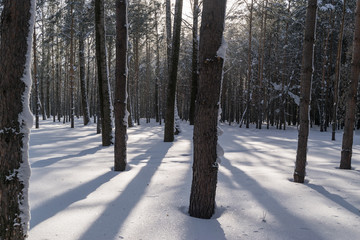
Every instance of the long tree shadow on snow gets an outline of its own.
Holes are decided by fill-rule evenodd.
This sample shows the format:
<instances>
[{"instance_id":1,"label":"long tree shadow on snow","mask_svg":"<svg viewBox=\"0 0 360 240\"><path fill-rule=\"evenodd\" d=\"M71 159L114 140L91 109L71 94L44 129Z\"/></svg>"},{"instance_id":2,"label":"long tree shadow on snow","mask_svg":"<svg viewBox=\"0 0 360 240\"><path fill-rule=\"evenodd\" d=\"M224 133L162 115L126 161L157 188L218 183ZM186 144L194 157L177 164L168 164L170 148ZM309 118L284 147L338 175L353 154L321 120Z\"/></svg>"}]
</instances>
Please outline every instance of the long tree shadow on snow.
<instances>
[{"instance_id":1,"label":"long tree shadow on snow","mask_svg":"<svg viewBox=\"0 0 360 240\"><path fill-rule=\"evenodd\" d=\"M285 226L289 226L290 221L294 227L291 231L293 232L292 236L301 236L301 229L311 229L311 227L307 224L305 220L293 215L294 214L289 213L279 201L267 193L267 189L264 189L257 181L240 169L232 165L230 161L226 158L222 156L222 161L221 165L231 171L234 176L238 181L239 185L253 195L258 202L260 204L277 219L281 225ZM322 240L320 239L324 239L315 232L313 230L311 233L313 239ZM257 195L256 192L260 192L263 196L265 193L266 197ZM302 239L301 237L297 238L294 237L293 239ZM285 231L289 231L289 229L284 229ZM221 179L227 179L226 178Z\"/></svg>"},{"instance_id":2,"label":"long tree shadow on snow","mask_svg":"<svg viewBox=\"0 0 360 240\"><path fill-rule=\"evenodd\" d=\"M119 174L115 172L108 172L88 182L77 187L58 196L55 196L36 208L31 208L31 216L30 227L33 228L42 222L54 216L58 213L65 209L72 204L78 201L85 199L88 195L94 191L100 186L109 181L114 177Z\"/></svg>"},{"instance_id":3,"label":"long tree shadow on snow","mask_svg":"<svg viewBox=\"0 0 360 240\"><path fill-rule=\"evenodd\" d=\"M47 167L56 163L64 160L69 159L86 156L87 155L92 155L96 153L98 151L104 148L102 145L99 145L99 146L88 149L83 150L76 154L63 156L51 158L49 158L42 160L37 161L31 164L31 167L34 168L38 168Z\"/></svg>"},{"instance_id":4,"label":"long tree shadow on snow","mask_svg":"<svg viewBox=\"0 0 360 240\"><path fill-rule=\"evenodd\" d=\"M153 146L145 152L144 157L149 157L148 161L126 187L116 199L107 205L106 209L103 212L82 235L78 240L88 240L92 239L96 240L101 239L115 239L121 227L133 209L140 200L152 178L161 164L163 159L174 143L163 143L161 140L161 143L154 142Z\"/></svg>"},{"instance_id":5,"label":"long tree shadow on snow","mask_svg":"<svg viewBox=\"0 0 360 240\"><path fill-rule=\"evenodd\" d=\"M336 194L331 193L329 192L322 186L317 185L313 184L306 184L306 186L307 186L321 194L330 200L336 203L355 215L360 216L360 209L357 208L348 202L342 197Z\"/></svg>"}]
</instances>

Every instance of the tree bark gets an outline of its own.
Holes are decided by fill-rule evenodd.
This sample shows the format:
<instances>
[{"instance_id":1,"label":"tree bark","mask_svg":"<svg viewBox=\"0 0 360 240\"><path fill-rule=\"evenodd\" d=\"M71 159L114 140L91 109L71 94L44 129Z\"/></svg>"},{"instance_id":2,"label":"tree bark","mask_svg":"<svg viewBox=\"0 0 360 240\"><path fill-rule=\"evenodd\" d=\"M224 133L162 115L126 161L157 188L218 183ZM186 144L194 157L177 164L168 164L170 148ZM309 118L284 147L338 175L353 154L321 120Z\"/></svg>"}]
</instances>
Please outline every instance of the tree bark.
<instances>
[{"instance_id":1,"label":"tree bark","mask_svg":"<svg viewBox=\"0 0 360 240\"><path fill-rule=\"evenodd\" d=\"M316 27L317 5L317 0L308 0L308 4L307 8L305 26L305 32L303 50L302 64L301 69L300 104L300 127L298 135L298 142L296 159L294 175L294 182L304 183L307 152L307 146L309 130L309 108L311 97L311 86L313 70L313 56L314 52L315 32Z\"/></svg>"},{"instance_id":2,"label":"tree bark","mask_svg":"<svg viewBox=\"0 0 360 240\"><path fill-rule=\"evenodd\" d=\"M13 240L20 240L26 238L30 216L28 198L28 192L30 172L30 168L28 158L28 149L30 130L33 119L29 107L29 97L31 90L31 76L30 72L32 39L33 35L35 12L35 0L3 0L4 7L1 16L0 39L0 110L0 239Z\"/></svg>"},{"instance_id":3,"label":"tree bark","mask_svg":"<svg viewBox=\"0 0 360 240\"><path fill-rule=\"evenodd\" d=\"M81 24L81 22L85 21L84 12L84 8L85 2L86 1L82 0L79 7L80 7L79 13L81 17L80 25L79 38L78 36L79 42L79 69L80 83L81 97L82 109L83 119L84 125L88 125L90 121L89 111L88 104L87 91L86 87L85 68L85 24Z\"/></svg>"},{"instance_id":4,"label":"tree bark","mask_svg":"<svg viewBox=\"0 0 360 240\"><path fill-rule=\"evenodd\" d=\"M198 53L199 49L198 34L198 18L200 11L198 0L194 0L193 15L193 29L192 27L193 39L192 60L192 78L190 108L189 117L190 125L194 125L195 113L195 104L197 92L199 74L198 76Z\"/></svg>"},{"instance_id":5,"label":"tree bark","mask_svg":"<svg viewBox=\"0 0 360 240\"><path fill-rule=\"evenodd\" d=\"M249 23L249 31L248 50L248 63L247 82L247 90L246 94L247 98L246 103L246 128L249 128L250 118L250 107L251 107L250 103L252 100L250 96L251 94L251 88L252 68L252 31L253 11L253 0L251 0L250 10Z\"/></svg>"},{"instance_id":6,"label":"tree bark","mask_svg":"<svg viewBox=\"0 0 360 240\"><path fill-rule=\"evenodd\" d=\"M36 44L36 34L35 27L34 25L33 36L33 76L35 89L34 93L35 97L35 128L39 129L39 116L40 106L39 91L38 89L39 85L37 75L37 58L36 49L37 51Z\"/></svg>"},{"instance_id":7,"label":"tree bark","mask_svg":"<svg viewBox=\"0 0 360 240\"><path fill-rule=\"evenodd\" d=\"M74 53L74 42L73 44L74 36L74 21L73 8L74 2L71 1L70 4L71 27L70 28L70 62L69 67L70 67L69 71L70 91L70 114L71 128L74 128L74 107L75 109L74 102L74 80L75 76Z\"/></svg>"},{"instance_id":8,"label":"tree bark","mask_svg":"<svg viewBox=\"0 0 360 240\"><path fill-rule=\"evenodd\" d=\"M217 128L222 77L222 71L224 60L219 54L218 49L223 45L224 18L225 19L226 0L222 1L204 0L203 5L202 21L200 33L200 38L199 61L200 65L199 70L199 85L197 98L193 141L194 149L193 175L190 199L189 214L194 217L209 219L214 214L218 166L217 143L218 137Z\"/></svg>"},{"instance_id":9,"label":"tree bark","mask_svg":"<svg viewBox=\"0 0 360 240\"><path fill-rule=\"evenodd\" d=\"M114 171L124 171L126 167L126 158L127 124L127 114L126 116L127 108L127 51L128 37L127 30L128 32L127 12L128 0L117 0L116 3L116 73L115 96L114 108L115 112L115 152Z\"/></svg>"},{"instance_id":10,"label":"tree bark","mask_svg":"<svg viewBox=\"0 0 360 240\"><path fill-rule=\"evenodd\" d=\"M343 40L344 26L345 22L346 4L346 0L344 0L343 3L343 8L341 24L339 35L338 46L337 50L336 63L335 69L334 90L334 98L333 109L332 130L332 138L331 140L335 141L336 137L337 119L338 101L339 93L339 89L341 65L342 44Z\"/></svg>"},{"instance_id":11,"label":"tree bark","mask_svg":"<svg viewBox=\"0 0 360 240\"><path fill-rule=\"evenodd\" d=\"M165 125L164 142L174 142L174 127L175 105L176 86L177 78L177 74L179 58L180 48L180 38L181 30L182 14L183 0L177 0L175 8L174 27L172 43L172 47L171 62L169 78L167 94L166 115Z\"/></svg>"},{"instance_id":12,"label":"tree bark","mask_svg":"<svg viewBox=\"0 0 360 240\"><path fill-rule=\"evenodd\" d=\"M155 10L154 14L155 20L154 18L155 23L155 27L156 47L156 58L155 77L155 100L154 109L156 122L159 122L161 125L160 104L160 95L161 95L160 91L161 87L160 72L160 40L158 30L158 14L157 10ZM158 4L153 7L158 7ZM156 4L155 1L154 4Z\"/></svg>"},{"instance_id":13,"label":"tree bark","mask_svg":"<svg viewBox=\"0 0 360 240\"><path fill-rule=\"evenodd\" d=\"M357 96L358 84L360 72L360 0L357 0L356 14L355 19L355 28L353 42L353 51L351 67L351 73L350 77L351 81L348 89L346 109L345 124L343 137L342 144L341 158L340 167L342 169L351 169L351 164L352 150L354 129L356 104Z\"/></svg>"},{"instance_id":14,"label":"tree bark","mask_svg":"<svg viewBox=\"0 0 360 240\"><path fill-rule=\"evenodd\" d=\"M105 30L104 7L104 0L95 0L95 27L96 49L97 71L98 76L99 94L100 106L101 120L102 142L102 146L108 146L112 144L112 130L111 109L111 105L108 74L106 59L106 51Z\"/></svg>"}]
</instances>

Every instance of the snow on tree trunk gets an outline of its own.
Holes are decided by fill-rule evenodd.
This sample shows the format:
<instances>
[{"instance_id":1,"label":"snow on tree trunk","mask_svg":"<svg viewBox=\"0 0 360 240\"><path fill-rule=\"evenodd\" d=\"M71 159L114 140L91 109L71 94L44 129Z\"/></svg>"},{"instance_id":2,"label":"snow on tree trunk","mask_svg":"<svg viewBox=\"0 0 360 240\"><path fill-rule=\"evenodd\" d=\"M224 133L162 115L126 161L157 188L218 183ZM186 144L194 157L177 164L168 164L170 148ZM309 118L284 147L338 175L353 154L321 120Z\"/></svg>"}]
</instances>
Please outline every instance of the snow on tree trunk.
<instances>
[{"instance_id":1,"label":"snow on tree trunk","mask_svg":"<svg viewBox=\"0 0 360 240\"><path fill-rule=\"evenodd\" d=\"M4 7L1 18L2 23L0 30L1 38L0 53L0 167L0 239L15 240L25 239L27 234L30 217L28 198L28 193L30 173L30 169L28 157L28 148L30 132L33 121L33 117L29 108L29 100L31 85L31 75L30 71L31 59L31 52L35 12L35 0L4 0Z\"/></svg>"},{"instance_id":2,"label":"snow on tree trunk","mask_svg":"<svg viewBox=\"0 0 360 240\"><path fill-rule=\"evenodd\" d=\"M215 200L218 166L218 157L221 153L221 148L218 144L218 130L217 128L222 80L222 71L224 60L225 51L223 37L226 1L221 1L203 0L203 6L202 21L200 33L199 63L200 64L198 93L196 103L196 109L193 140L194 152L193 175L190 199L189 214L194 217L209 219L213 215L215 208Z\"/></svg>"},{"instance_id":3,"label":"snow on tree trunk","mask_svg":"<svg viewBox=\"0 0 360 240\"><path fill-rule=\"evenodd\" d=\"M316 26L317 4L317 0L309 0L307 8L305 26L305 32L303 50L302 64L301 69L300 104L300 127L298 135L298 143L295 167L294 176L294 181L300 183L304 183L307 152L307 146L309 130L309 109L311 93L311 86L313 71L313 56L314 52L315 32Z\"/></svg>"},{"instance_id":4,"label":"snow on tree trunk","mask_svg":"<svg viewBox=\"0 0 360 240\"><path fill-rule=\"evenodd\" d=\"M342 144L341 158L340 169L351 169L351 163L352 151L354 128L355 114L357 95L358 84L360 72L360 0L357 0L356 14L355 21L355 29L353 41L353 51L351 73L351 82L348 89L347 102L346 109L345 124L343 137Z\"/></svg>"},{"instance_id":5,"label":"snow on tree trunk","mask_svg":"<svg viewBox=\"0 0 360 240\"><path fill-rule=\"evenodd\" d=\"M126 152L127 130L127 117L128 119L127 110L127 48L128 38L127 31L128 27L127 16L127 12L128 0L117 0L116 3L116 73L115 96L114 106L115 114L115 152L114 171L124 171L126 167Z\"/></svg>"}]
</instances>

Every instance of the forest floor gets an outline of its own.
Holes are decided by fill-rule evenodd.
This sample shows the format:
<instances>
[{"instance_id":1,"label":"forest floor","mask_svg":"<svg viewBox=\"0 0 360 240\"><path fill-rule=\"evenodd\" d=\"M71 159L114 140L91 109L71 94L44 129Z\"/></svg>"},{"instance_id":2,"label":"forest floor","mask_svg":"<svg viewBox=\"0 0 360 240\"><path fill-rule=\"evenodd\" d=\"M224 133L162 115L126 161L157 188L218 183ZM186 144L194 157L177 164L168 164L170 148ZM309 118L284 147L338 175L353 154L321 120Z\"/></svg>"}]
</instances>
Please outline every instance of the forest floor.
<instances>
[{"instance_id":1,"label":"forest floor","mask_svg":"<svg viewBox=\"0 0 360 240\"><path fill-rule=\"evenodd\" d=\"M113 147L101 147L101 136L96 133L96 125L82 126L78 119L74 130L68 124L54 123L49 120L40 122L40 129L32 129L30 145L30 159L32 170L30 189L31 220L30 225L29 240L111 240L115 239L144 240L173 240L271 239L275 240L360 239L360 132L356 132L354 141L353 162L353 170L339 170L339 166L342 132L337 132L337 141L331 141L331 132L320 132L316 127L310 130L306 184L299 184L292 182L297 143L297 129L290 126L288 130L266 129L258 130L253 126L249 129L234 126L222 125L224 133L219 139L225 153L219 168L216 200L217 204L216 213L211 220L194 219L187 214L192 176L192 127L184 122L182 126L183 131L173 143L163 143L163 126L159 126L153 122L128 129L128 169L124 172L113 172Z\"/></svg>"}]
</instances>

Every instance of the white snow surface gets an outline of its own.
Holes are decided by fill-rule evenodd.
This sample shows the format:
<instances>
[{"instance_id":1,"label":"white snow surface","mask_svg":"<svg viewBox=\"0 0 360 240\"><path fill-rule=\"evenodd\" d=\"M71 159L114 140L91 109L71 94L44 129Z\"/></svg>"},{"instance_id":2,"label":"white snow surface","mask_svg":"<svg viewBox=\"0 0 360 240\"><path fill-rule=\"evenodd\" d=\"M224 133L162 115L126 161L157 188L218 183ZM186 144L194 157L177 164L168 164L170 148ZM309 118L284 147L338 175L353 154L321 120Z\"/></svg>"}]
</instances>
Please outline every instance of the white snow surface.
<instances>
[{"instance_id":1,"label":"white snow surface","mask_svg":"<svg viewBox=\"0 0 360 240\"><path fill-rule=\"evenodd\" d=\"M124 172L113 172L113 147L101 147L101 135L96 135L96 125L82 126L81 119L76 122L75 130L61 123L53 123L48 120L40 122L40 129L33 129L30 144L30 152L32 171L30 186L30 200L32 216L28 240L50 239L55 240L172 239L176 240L189 239L208 240L239 239L310 240L325 239L358 239L360 235L360 145L354 145L353 154L353 170L338 170L340 156L341 140L331 141L331 132L320 132L318 128L310 129L306 184L299 184L292 182L298 133L295 127L289 127L286 131L273 128L259 130L252 126L248 129L226 124L221 125L224 134L218 139L225 152L219 169L216 200L217 204L216 212L213 218L209 220L192 218L187 214L192 176L192 127L182 121L183 131L173 143L163 143L163 127L154 123L146 124L144 120L140 126L128 129L128 170ZM360 132L356 132L354 142L360 143ZM340 130L337 134L338 139L342 139Z\"/></svg>"}]
</instances>

